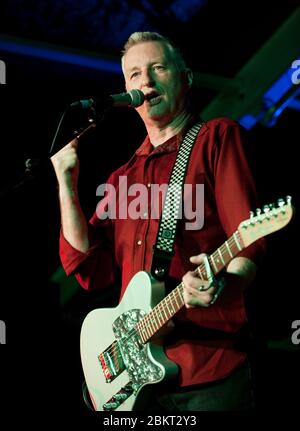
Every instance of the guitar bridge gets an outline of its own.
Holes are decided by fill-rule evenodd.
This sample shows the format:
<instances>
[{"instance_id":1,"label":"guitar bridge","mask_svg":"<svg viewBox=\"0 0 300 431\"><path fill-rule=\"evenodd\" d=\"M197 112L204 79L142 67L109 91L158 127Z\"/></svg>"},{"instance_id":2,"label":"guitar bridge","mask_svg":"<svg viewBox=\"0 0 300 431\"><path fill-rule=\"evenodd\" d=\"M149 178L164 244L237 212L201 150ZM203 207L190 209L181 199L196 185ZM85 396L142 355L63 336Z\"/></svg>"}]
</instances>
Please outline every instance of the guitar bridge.
<instances>
[{"instance_id":1,"label":"guitar bridge","mask_svg":"<svg viewBox=\"0 0 300 431\"><path fill-rule=\"evenodd\" d=\"M132 395L134 391L133 390L131 382L129 382L119 391L110 399L102 406L104 411L112 411L117 409L128 397Z\"/></svg>"},{"instance_id":2,"label":"guitar bridge","mask_svg":"<svg viewBox=\"0 0 300 431\"><path fill-rule=\"evenodd\" d=\"M107 383L111 382L119 375L125 370L125 366L122 357L120 349L117 341L114 341L107 349L98 356L99 361L101 365L102 370Z\"/></svg>"}]
</instances>

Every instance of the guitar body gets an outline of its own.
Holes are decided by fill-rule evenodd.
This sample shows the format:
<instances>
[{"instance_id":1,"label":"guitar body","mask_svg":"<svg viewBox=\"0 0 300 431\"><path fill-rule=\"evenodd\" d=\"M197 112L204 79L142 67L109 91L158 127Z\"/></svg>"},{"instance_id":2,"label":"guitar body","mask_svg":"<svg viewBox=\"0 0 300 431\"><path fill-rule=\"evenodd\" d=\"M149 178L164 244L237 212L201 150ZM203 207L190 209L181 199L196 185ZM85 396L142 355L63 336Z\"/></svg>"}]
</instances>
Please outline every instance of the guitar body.
<instances>
[{"instance_id":1,"label":"guitar body","mask_svg":"<svg viewBox=\"0 0 300 431\"><path fill-rule=\"evenodd\" d=\"M87 315L82 325L80 341L82 365L88 390L95 410L100 411L122 411L141 410L147 399L147 393L151 393L151 385L158 383L177 374L178 367L165 356L160 337L143 344L134 328L136 324L148 314L154 306L164 298L164 285L154 279L146 272L140 271L131 280L119 305L115 308L95 309Z\"/></svg>"}]
</instances>

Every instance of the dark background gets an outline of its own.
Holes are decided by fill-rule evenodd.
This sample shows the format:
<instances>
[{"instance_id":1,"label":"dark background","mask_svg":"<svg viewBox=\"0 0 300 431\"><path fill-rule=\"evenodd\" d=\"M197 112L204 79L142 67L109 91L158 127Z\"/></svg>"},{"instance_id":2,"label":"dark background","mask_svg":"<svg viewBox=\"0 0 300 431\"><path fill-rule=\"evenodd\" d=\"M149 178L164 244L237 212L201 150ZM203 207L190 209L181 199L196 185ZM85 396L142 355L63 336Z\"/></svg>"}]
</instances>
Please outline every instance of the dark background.
<instances>
[{"instance_id":1,"label":"dark background","mask_svg":"<svg viewBox=\"0 0 300 431\"><path fill-rule=\"evenodd\" d=\"M1 270L0 317L7 325L7 345L1 347L1 381L6 379L7 383L3 388L3 411L10 407L24 408L24 420L34 423L37 409L42 408L55 421L62 412L65 418L87 418L88 414L81 398L82 374L79 353L79 333L82 320L89 309L114 300L114 293L99 297L77 289L75 283L60 276L54 282L52 277L60 267L57 249L60 224L56 181L47 156L60 116L71 102L95 94L111 94L123 91L123 82L120 76L0 51L0 57L7 65L7 85L0 85L1 199ZM177 15L170 12L171 2L118 2L63 2L34 2L11 1L3 4L0 19L0 32L41 42L118 56L124 42L133 30L157 30L173 39L180 47L193 70L232 77L298 6L297 2L289 1L277 5L260 2L227 2L207 1L185 16L183 11ZM249 298L249 318L265 347L261 355L259 407L261 411L293 412L299 400L299 353L291 341L291 323L299 318L299 293L297 266L298 223L297 216L288 227L268 238L268 253ZM297 146L299 141L299 111L286 109L271 129L258 124L248 132L247 152L262 204L274 202L281 197L292 195L295 208L299 203ZM128 159L144 137L144 128L136 114L128 109L115 109L107 113L104 120L90 137L82 142L80 150L81 163L80 186L83 206L87 216L91 215L97 202L95 192L97 185L105 181L110 172ZM35 178L18 187L13 186L24 171L24 160L34 158L45 160ZM68 118L68 124L58 146L70 139L71 133L85 118ZM198 109L203 108L215 94L203 88ZM64 290L75 293L67 301Z\"/></svg>"}]
</instances>

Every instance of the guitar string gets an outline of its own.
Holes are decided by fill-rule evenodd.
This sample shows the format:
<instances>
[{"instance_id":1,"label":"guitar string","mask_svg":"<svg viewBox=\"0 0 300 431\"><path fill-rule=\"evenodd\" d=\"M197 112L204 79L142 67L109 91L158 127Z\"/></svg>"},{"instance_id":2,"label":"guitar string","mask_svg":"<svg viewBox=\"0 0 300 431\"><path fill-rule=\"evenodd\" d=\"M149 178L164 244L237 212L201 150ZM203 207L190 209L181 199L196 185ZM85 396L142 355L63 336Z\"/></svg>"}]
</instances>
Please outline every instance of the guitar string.
<instances>
[{"instance_id":1,"label":"guitar string","mask_svg":"<svg viewBox=\"0 0 300 431\"><path fill-rule=\"evenodd\" d=\"M115 355L117 350L119 357L120 347L117 340L116 339L113 346L113 344L103 352L98 356L100 356L104 353L108 352L110 354ZM140 320L128 333L126 337L127 342L129 340L140 331L137 329L137 327L141 322ZM181 287L182 287L182 283L181 283L170 293L172 294ZM180 306L175 312L173 315L181 308ZM165 300L168 298L169 301L171 299L167 297L163 299ZM142 319L144 319L149 315L147 315ZM153 309L149 314L153 312L154 308ZM167 319L170 320L171 316ZM159 329L163 326L162 324ZM152 334L149 338L151 338ZM159 305L158 303L157 306Z\"/></svg>"},{"instance_id":2,"label":"guitar string","mask_svg":"<svg viewBox=\"0 0 300 431\"><path fill-rule=\"evenodd\" d=\"M136 327L140 325L137 329L145 331L148 339L168 321L176 313L180 307L176 311L176 306L174 300L177 301L175 294L179 285L170 294L139 322L136 325L133 329L136 331ZM213 253L209 257L210 263L215 269L215 274L219 273L226 265L229 262L241 251L245 248L239 230L236 230L232 236ZM193 272L197 274L199 269L199 275L205 274L205 268L202 264ZM261 221L264 221L269 216L265 215ZM226 259L225 253L229 254L229 259ZM164 313L167 319L166 322L162 312ZM163 325L161 325L160 319L162 317ZM129 339L131 335L129 330ZM163 308L165 304L166 308ZM168 317L168 311L170 315ZM170 296L173 295L173 298Z\"/></svg>"},{"instance_id":3,"label":"guitar string","mask_svg":"<svg viewBox=\"0 0 300 431\"><path fill-rule=\"evenodd\" d=\"M159 320L157 325L157 312L158 310L161 316L162 304L164 301L168 308L169 304L174 310L174 300L170 297L173 296L178 295L178 289L182 286L181 282L163 301L153 308L153 310L140 321L128 332L127 337L127 341L135 335L141 330L148 326L150 335L146 333L149 338L156 332L153 332L153 327L157 331L163 326ZM114 346L108 348L105 352L112 353L114 356L118 350L118 357L120 349L117 341L116 340L117 345L112 345ZM233 236L227 240L227 244L230 245L230 249L234 244L237 249L236 242ZM221 244L223 245L219 249L223 255L225 250L228 254L229 252L225 244ZM200 272L205 273L205 268L202 263L194 272L198 274L198 268L200 269ZM164 324L182 307L178 307L178 308L171 316L167 316L167 313L165 312L167 319L163 324ZM158 329L155 328L155 322L157 326L158 324ZM213 255L217 253L218 249ZM142 328L138 328L139 325ZM182 302L181 306L184 304ZM175 300L177 302L176 297ZM224 265L221 266L224 267Z\"/></svg>"},{"instance_id":4,"label":"guitar string","mask_svg":"<svg viewBox=\"0 0 300 431\"><path fill-rule=\"evenodd\" d=\"M157 317L159 316L155 316L158 310L161 314L160 308L162 307L162 303L165 302L167 306L169 305L173 305L174 303L171 298L171 295L177 294L178 290L183 286L181 282L174 290L158 304L129 331L126 337L127 341L140 332L140 329L142 330L148 326L153 325L153 321L157 321ZM240 251L237 246L234 236L231 236L227 241L218 248L209 258L211 261L211 256L217 253L219 249L223 256L224 252L230 255L230 259L232 259L236 253L232 250L233 254L232 258L227 248L226 243L230 246L230 250L233 245ZM100 355L106 352L110 354L115 355L117 350L119 356L120 348L117 340L116 339L116 345L110 346L104 352L100 353ZM203 264L200 264L194 271L195 274L199 274L198 269L199 269L201 273L205 274L205 268ZM168 317L166 313L167 320L161 326L161 322L158 319L158 324L159 328L155 330L157 331L175 314L182 307L179 307L172 316ZM152 331L150 327L149 332L151 334L147 341L148 341L155 332ZM222 269L227 264L222 264ZM181 306L184 304L182 302ZM143 326L140 328L138 326ZM239 238L240 241L240 235Z\"/></svg>"},{"instance_id":5,"label":"guitar string","mask_svg":"<svg viewBox=\"0 0 300 431\"><path fill-rule=\"evenodd\" d=\"M234 236L237 236L239 244L244 248L244 247L241 241L241 236L239 230L238 230L227 240L213 253L209 256L209 260L213 263L215 256L220 252L223 257L225 252L229 254L230 258L224 265L221 259L222 264L222 268L218 269L216 263L214 265L218 270L218 272L222 270L231 259L237 255L240 250L237 245L237 242ZM126 338L128 340L139 332L138 325L143 326L148 325L153 323L152 315L155 321L156 317L155 315L156 311L155 310L162 306L161 304L164 300L168 306L168 300L169 304L173 305L173 303L170 296L175 294L182 285L181 282L165 299L158 304L141 320L129 331ZM99 355L99 356L105 352L111 353L111 352L115 353L116 350L120 351L119 345L117 340L114 342L116 343L113 347L109 346L106 350ZM205 274L205 268L203 264L200 264L194 272L195 273L201 273ZM281 208L280 211L275 211L277 212L269 215L271 216L277 216L280 212L285 213ZM237 252L231 249L232 245L233 245L237 248ZM163 325L158 322L159 328L155 331L158 331ZM231 252L233 252L233 257L229 252L227 245L229 246ZM264 217L259 221L263 221L269 217ZM217 263L219 262L219 258L216 256ZM255 223L260 220L254 220ZM180 306L176 312L173 315L181 308ZM150 334L152 332L150 327ZM149 339L155 332L148 338ZM170 320L170 316L168 320Z\"/></svg>"}]
</instances>

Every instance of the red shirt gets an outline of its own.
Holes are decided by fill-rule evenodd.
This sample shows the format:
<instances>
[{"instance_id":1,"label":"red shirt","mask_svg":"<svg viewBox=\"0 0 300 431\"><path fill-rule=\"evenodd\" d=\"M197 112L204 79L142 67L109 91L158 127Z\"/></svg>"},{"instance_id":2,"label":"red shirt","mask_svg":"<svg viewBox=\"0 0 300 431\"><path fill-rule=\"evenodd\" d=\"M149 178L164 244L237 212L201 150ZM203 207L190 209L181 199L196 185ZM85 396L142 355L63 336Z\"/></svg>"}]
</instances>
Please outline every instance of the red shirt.
<instances>
[{"instance_id":1,"label":"red shirt","mask_svg":"<svg viewBox=\"0 0 300 431\"><path fill-rule=\"evenodd\" d=\"M235 232L241 221L249 218L249 211L257 206L255 188L244 152L238 124L228 118L217 118L204 124L199 133L193 148L185 181L186 184L204 184L204 226L197 230L186 230L184 220L179 222L179 227L175 243L175 255L170 266L170 276L180 281L186 272L195 268L189 261L189 257L201 253L211 254L229 237ZM100 220L98 216L101 211L99 206L89 223L90 248L86 253L82 253L72 247L61 234L60 243L60 254L63 266L67 274L74 273L81 285L88 290L101 289L113 283L117 272L121 271L122 276L121 297L134 274L141 270L150 271L153 249L157 234L159 219L150 217ZM176 322L189 322L199 329L199 338L185 336L171 339L165 347L166 355L180 366L180 382L182 386L207 382L222 378L229 374L245 360L246 353L235 347L233 342L205 338L201 338L201 331L205 328L234 333L243 327L247 320L242 291L228 286L214 305L208 308L199 307L190 309L183 308L176 316ZM126 198L120 196L119 177L126 181L128 189L133 184L147 184L150 191L152 184L168 184L170 175L183 134L179 134L154 149L148 136L129 161L110 176L108 183L114 185L117 191L118 203ZM247 257L255 262L259 261L264 250L264 241L260 239L238 255ZM101 203L102 210L107 210L108 196ZM126 197L128 205L138 196ZM196 193L192 193L194 205ZM148 199L148 211L151 206Z\"/></svg>"}]
</instances>

